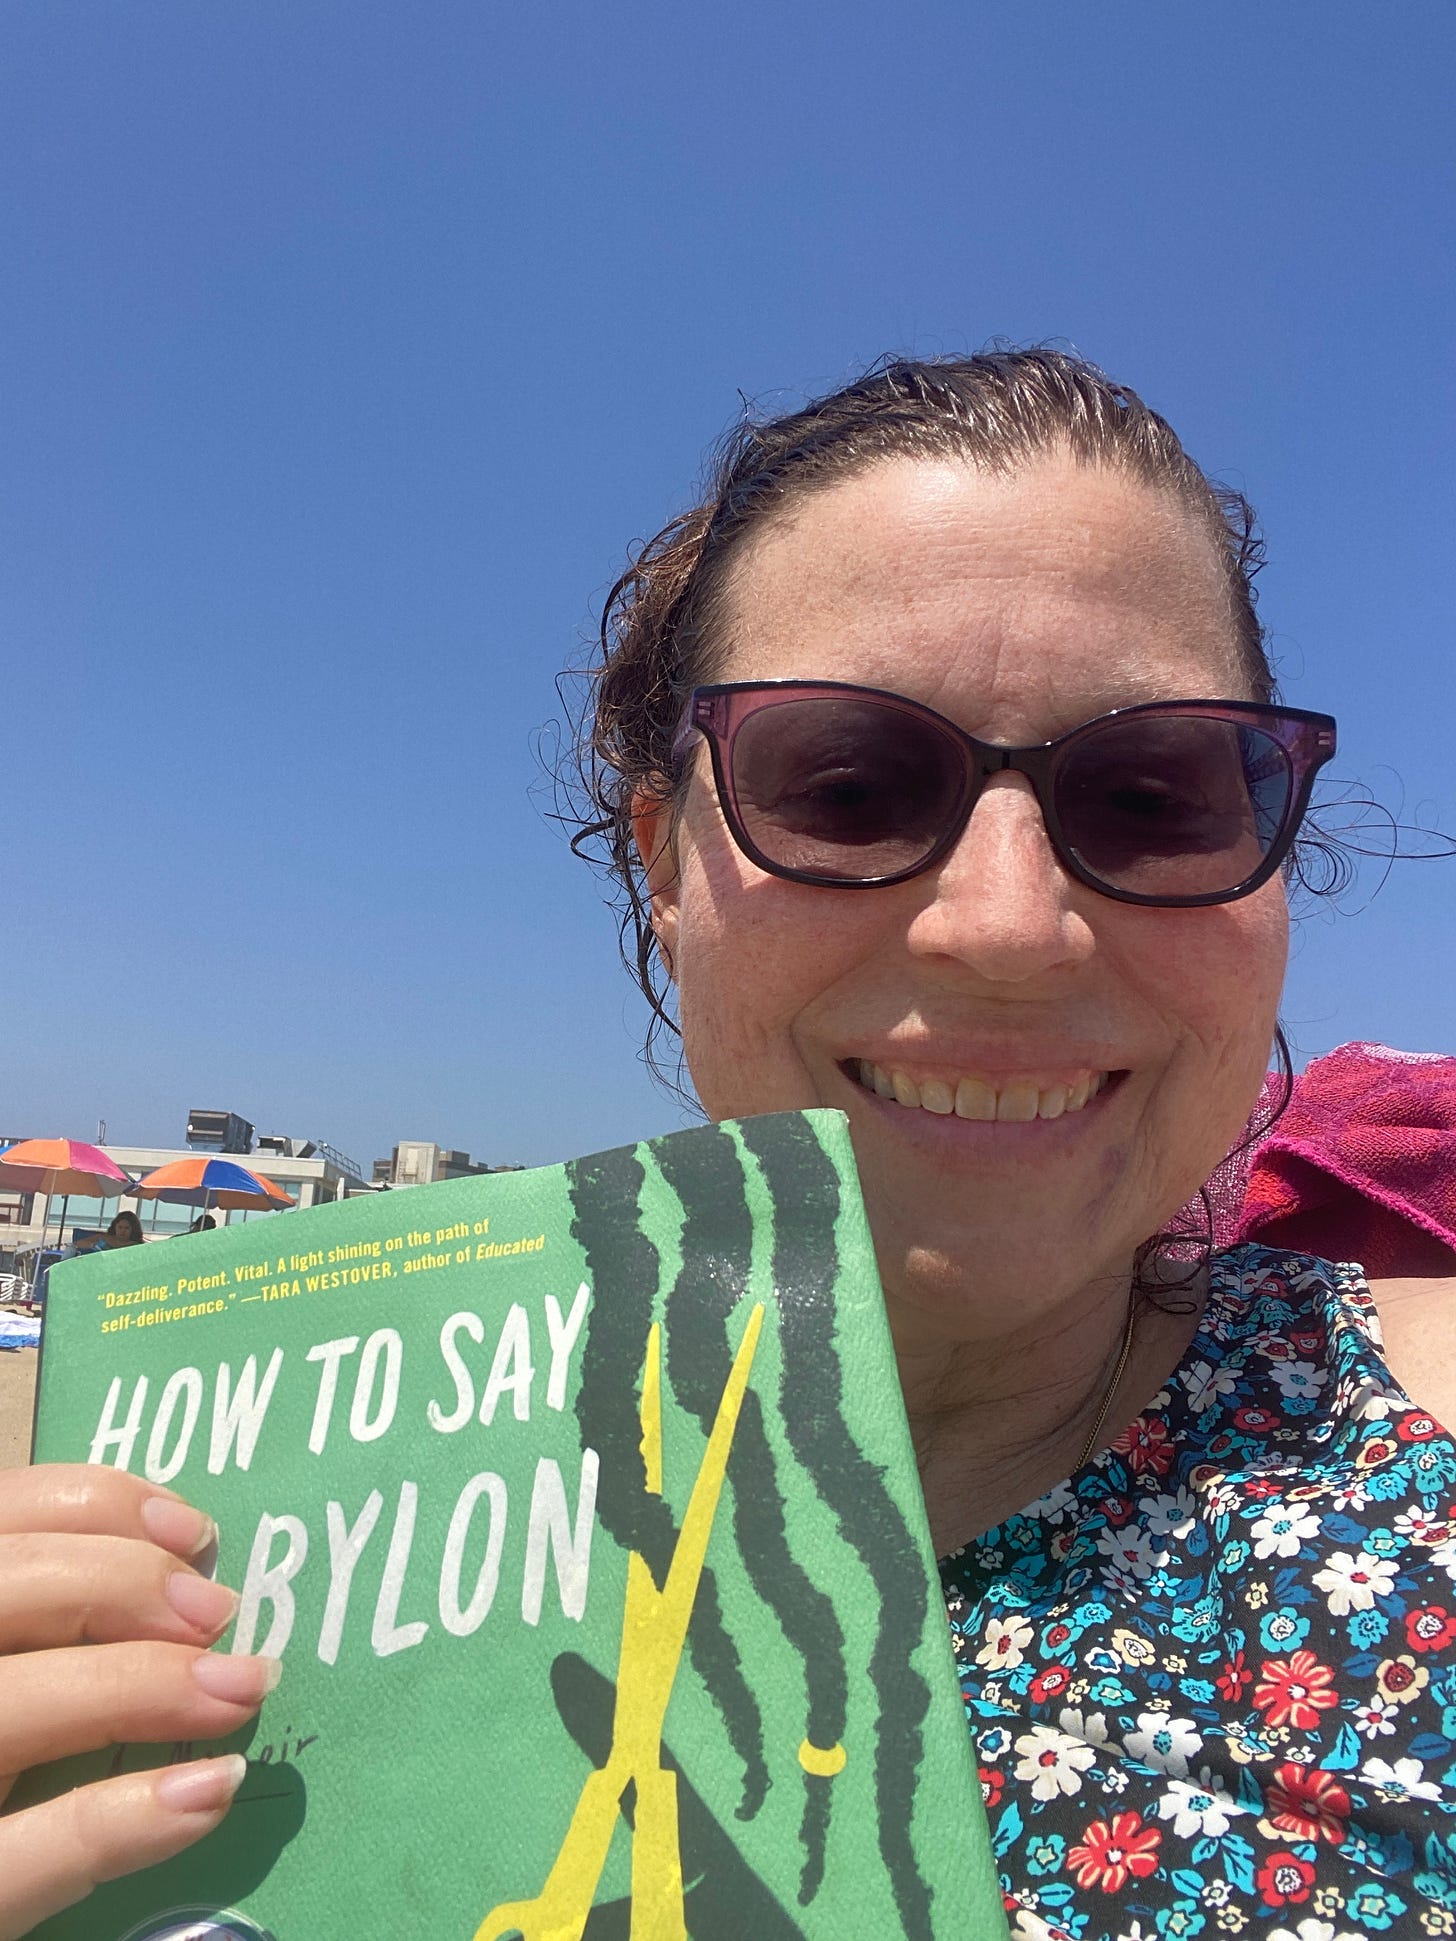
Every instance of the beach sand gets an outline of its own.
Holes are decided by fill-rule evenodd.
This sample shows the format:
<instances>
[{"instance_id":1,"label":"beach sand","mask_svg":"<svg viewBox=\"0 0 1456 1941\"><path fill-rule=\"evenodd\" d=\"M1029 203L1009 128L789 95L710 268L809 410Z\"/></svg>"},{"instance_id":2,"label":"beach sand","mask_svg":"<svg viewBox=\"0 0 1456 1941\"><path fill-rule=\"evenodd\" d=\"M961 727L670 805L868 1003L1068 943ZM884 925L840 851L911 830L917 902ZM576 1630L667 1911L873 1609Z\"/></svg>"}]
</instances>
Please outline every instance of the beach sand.
<instances>
[{"instance_id":1,"label":"beach sand","mask_svg":"<svg viewBox=\"0 0 1456 1941\"><path fill-rule=\"evenodd\" d=\"M33 1400L39 1351L33 1347L0 1352L0 1470L27 1465L29 1458Z\"/></svg>"}]
</instances>

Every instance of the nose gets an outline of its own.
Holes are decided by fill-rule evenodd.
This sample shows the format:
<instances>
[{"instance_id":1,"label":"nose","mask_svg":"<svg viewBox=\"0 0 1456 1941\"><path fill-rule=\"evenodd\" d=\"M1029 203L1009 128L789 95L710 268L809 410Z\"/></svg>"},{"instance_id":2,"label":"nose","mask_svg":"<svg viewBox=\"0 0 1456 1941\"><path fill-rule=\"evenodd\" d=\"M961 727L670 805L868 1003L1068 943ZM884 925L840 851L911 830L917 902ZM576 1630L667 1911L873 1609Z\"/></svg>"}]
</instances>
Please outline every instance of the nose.
<instances>
[{"instance_id":1,"label":"nose","mask_svg":"<svg viewBox=\"0 0 1456 1941\"><path fill-rule=\"evenodd\" d=\"M1053 850L1031 785L1025 777L1006 772L989 779L956 846L925 880L928 892L910 924L909 941L914 954L960 962L990 983L1018 986L1085 962L1095 947L1095 935L1084 908L1091 894L1066 873Z\"/></svg>"}]
</instances>

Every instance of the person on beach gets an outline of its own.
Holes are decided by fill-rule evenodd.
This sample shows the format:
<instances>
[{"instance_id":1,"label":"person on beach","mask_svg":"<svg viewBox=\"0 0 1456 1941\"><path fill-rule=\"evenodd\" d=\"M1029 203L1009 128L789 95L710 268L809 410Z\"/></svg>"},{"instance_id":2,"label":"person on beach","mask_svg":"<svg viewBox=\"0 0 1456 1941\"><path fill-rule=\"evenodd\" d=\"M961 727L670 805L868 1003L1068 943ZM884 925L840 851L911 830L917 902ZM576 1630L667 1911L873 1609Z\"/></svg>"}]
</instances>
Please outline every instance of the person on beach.
<instances>
[{"instance_id":1,"label":"person on beach","mask_svg":"<svg viewBox=\"0 0 1456 1941\"><path fill-rule=\"evenodd\" d=\"M123 1209L116 1214L107 1227L104 1238L100 1244L103 1248L112 1249L144 1244L145 1237L138 1214L130 1209Z\"/></svg>"},{"instance_id":2,"label":"person on beach","mask_svg":"<svg viewBox=\"0 0 1456 1941\"><path fill-rule=\"evenodd\" d=\"M588 797L576 842L615 872L627 951L662 1028L679 1029L691 1088L714 1119L821 1105L846 1112L855 1142L998 1860L1016 1937L1258 1934L1274 1941L1456 1934L1456 1442L1456 1334L1447 1279L1367 1281L1358 1265L1251 1243L1216 1252L1187 1209L1227 1156L1258 1135L1311 787L1336 746L1331 717L1280 704L1252 594L1261 552L1246 502L1212 485L1140 398L1069 354L1034 350L881 366L827 399L732 436L702 500L641 549L608 600L582 769ZM111 1469L30 1470L0 1500L0 1772L118 1740L205 1740L243 1725L278 1676L277 1664L212 1652L235 1601L191 1566L212 1537L205 1509ZM115 1778L0 1821L0 1937L16 1937L100 1880L175 1852L219 1822L242 1774L226 1757Z\"/></svg>"}]
</instances>

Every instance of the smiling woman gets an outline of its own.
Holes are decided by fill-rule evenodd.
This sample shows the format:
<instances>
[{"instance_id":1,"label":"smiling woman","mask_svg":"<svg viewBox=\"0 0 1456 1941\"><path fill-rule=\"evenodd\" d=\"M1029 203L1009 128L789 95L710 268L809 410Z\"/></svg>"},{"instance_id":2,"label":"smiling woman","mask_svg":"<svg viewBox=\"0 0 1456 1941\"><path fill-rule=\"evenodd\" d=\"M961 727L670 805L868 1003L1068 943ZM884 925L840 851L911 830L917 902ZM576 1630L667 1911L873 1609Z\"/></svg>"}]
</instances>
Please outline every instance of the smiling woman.
<instances>
[{"instance_id":1,"label":"smiling woman","mask_svg":"<svg viewBox=\"0 0 1456 1941\"><path fill-rule=\"evenodd\" d=\"M1184 1936L1261 1924L1270 1939L1452 1933L1456 1896L1450 1721L1456 1716L1456 1445L1441 1424L1456 1401L1450 1308L1407 1281L1394 1368L1360 1267L1264 1246L1196 1250L1169 1225L1248 1132L1271 1055L1310 785L1335 744L1331 718L1280 706L1252 601L1260 551L1245 501L1211 487L1156 413L1074 357L1035 351L881 368L834 396L732 438L703 501L645 546L608 601L583 770L591 800L576 846L605 853L624 903L624 942L661 1026L679 1027L691 1086L713 1118L830 1105L849 1117L995 1840L1017 1937ZM274 1674L268 1661L208 1653L236 1602L189 1568L212 1534L204 1515L116 1470L27 1472L0 1504L0 1696L0 1773L107 1739L208 1739L251 1717ZM102 1879L179 1850L218 1823L238 1783L237 1762L216 1760L108 1781L0 1822L0 1941Z\"/></svg>"},{"instance_id":2,"label":"smiling woman","mask_svg":"<svg viewBox=\"0 0 1456 1941\"><path fill-rule=\"evenodd\" d=\"M714 1117L819 1103L848 1110L907 1373L924 1370L942 1401L959 1363L980 1396L1005 1360L1065 1373L1029 1428L1048 1482L1079 1440L1065 1418L1074 1389L1116 1352L1136 1248L1184 1203L1240 1133L1266 1069L1285 957L1286 908L1279 880L1210 907L1133 906L1077 883L1056 856L1030 778L1009 768L986 779L958 841L907 879L871 888L812 887L765 872L734 840L706 766L690 755L671 807L643 788L636 799L637 837L652 858L653 928L677 979L686 1058L698 1095ZM984 743L1047 743L1116 707L1197 697L1251 699L1228 637L1227 601L1205 533L1145 484L1049 452L1006 477L951 459L890 459L811 493L746 542L726 583L715 673L735 682L796 678L898 688ZM926 1088L957 1091L964 1080L996 1093L1001 1117L986 1123L924 1109ZM1014 1124L1029 1091L1099 1086L1081 1113ZM1021 1463L1003 1484L1004 1508L1018 1507L1039 1477ZM893 1101L863 1087L864 1061L901 1080ZM965 1534L948 1502L940 1511L946 1540ZM986 1522L984 1459L969 1479ZM1149 833L1136 880L1156 878ZM906 730L890 721L877 738L895 744Z\"/></svg>"},{"instance_id":3,"label":"smiling woman","mask_svg":"<svg viewBox=\"0 0 1456 1941\"><path fill-rule=\"evenodd\" d=\"M1248 1131L1275 1038L1300 829L1334 721L1279 706L1251 591L1261 555L1249 506L1210 484L1138 397L1071 356L1035 351L883 367L838 394L731 438L703 501L643 548L608 600L583 770L591 800L576 845L606 858L622 895L625 944L661 1027L679 1028L691 1088L712 1117L833 1104L853 1130L993 1823L1020 1934L1110 1933L1111 1901L1161 1934L1309 1907L1336 1932L1432 1932L1456 1897L1456 1866L1419 1848L1430 1801L1456 1811L1440 1708L1456 1701L1443 1615L1456 1594L1456 1449L1384 1359L1372 1292L1356 1269L1257 1247L1171 1262L1167 1226Z\"/></svg>"}]
</instances>

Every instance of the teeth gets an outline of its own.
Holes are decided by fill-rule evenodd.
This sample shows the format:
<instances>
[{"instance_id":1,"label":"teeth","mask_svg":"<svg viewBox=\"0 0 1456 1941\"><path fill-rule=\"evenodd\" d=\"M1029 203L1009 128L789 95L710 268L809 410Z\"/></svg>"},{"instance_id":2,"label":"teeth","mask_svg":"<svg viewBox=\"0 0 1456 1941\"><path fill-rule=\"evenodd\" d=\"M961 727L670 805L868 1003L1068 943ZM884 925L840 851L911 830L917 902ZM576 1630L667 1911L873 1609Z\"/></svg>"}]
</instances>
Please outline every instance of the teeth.
<instances>
[{"instance_id":1,"label":"teeth","mask_svg":"<svg viewBox=\"0 0 1456 1941\"><path fill-rule=\"evenodd\" d=\"M1001 1090L997 1099L996 1114L998 1122L1028 1123L1034 1121L1038 1115L1039 1093L1036 1087L1028 1082L1012 1081Z\"/></svg>"},{"instance_id":2,"label":"teeth","mask_svg":"<svg viewBox=\"0 0 1456 1941\"><path fill-rule=\"evenodd\" d=\"M959 1077L953 1087L949 1080L933 1078L918 1083L900 1069L887 1070L866 1059L857 1062L857 1076L862 1086L909 1109L922 1109L941 1116L954 1115L966 1120L1029 1123L1037 1119L1050 1120L1082 1110L1109 1082L1110 1072L1083 1072L1073 1084L1055 1083L1043 1089L1026 1080L1009 1080L998 1092L988 1080L974 1076Z\"/></svg>"},{"instance_id":3,"label":"teeth","mask_svg":"<svg viewBox=\"0 0 1456 1941\"><path fill-rule=\"evenodd\" d=\"M996 1092L988 1083L980 1079L968 1077L958 1081L955 1096L955 1115L969 1120L992 1121L996 1118Z\"/></svg>"},{"instance_id":4,"label":"teeth","mask_svg":"<svg viewBox=\"0 0 1456 1941\"><path fill-rule=\"evenodd\" d=\"M908 1107L919 1107L921 1102L919 1087L907 1076L898 1070L891 1074L891 1082L895 1099L900 1105Z\"/></svg>"}]
</instances>

